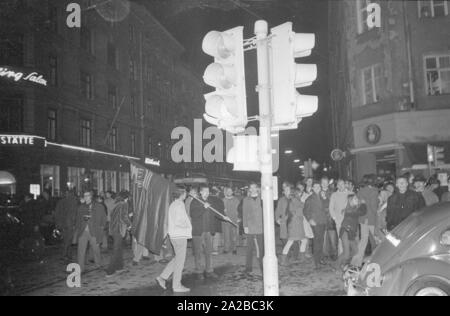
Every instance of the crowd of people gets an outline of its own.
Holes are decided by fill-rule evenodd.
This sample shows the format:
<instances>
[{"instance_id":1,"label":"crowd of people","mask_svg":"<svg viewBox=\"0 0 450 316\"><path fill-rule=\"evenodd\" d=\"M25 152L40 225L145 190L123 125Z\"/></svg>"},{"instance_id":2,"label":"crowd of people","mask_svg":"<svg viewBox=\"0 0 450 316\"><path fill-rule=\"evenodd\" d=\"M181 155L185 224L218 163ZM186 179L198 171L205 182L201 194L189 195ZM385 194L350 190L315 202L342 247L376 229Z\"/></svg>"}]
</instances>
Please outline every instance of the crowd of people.
<instances>
[{"instance_id":1,"label":"crowd of people","mask_svg":"<svg viewBox=\"0 0 450 316\"><path fill-rule=\"evenodd\" d=\"M206 185L177 188L168 211L168 235L160 254L151 254L131 236L133 210L129 192L108 192L96 196L90 191L84 192L82 196L77 196L74 191L68 191L64 197L56 203L54 215L55 225L62 238L62 255L68 263L74 262L73 245L77 244L76 261L84 272L86 268L86 256L89 245L91 260L99 268L102 264L102 253L111 251L109 264L105 274L110 277L125 270L123 255L124 242L129 241L132 246L134 267L142 260L152 260L168 264L156 281L165 290L169 279L173 274L173 291L182 293L190 291L181 282L189 241L191 240L196 279L215 278L213 257L221 253L232 256L238 256L238 247L245 246L245 273L252 273L254 258L262 272L264 251L263 208L259 184L251 182L244 191L229 186L220 188ZM284 182L282 186L282 194L275 203L275 218L280 266L287 266L312 261L317 271L328 265L339 271L349 265L361 267L368 251L374 250L384 237L415 211L442 201L450 201L450 189L445 190L432 179L428 180L421 176L414 177L406 174L390 182L378 183L375 175L366 175L359 185L344 179L333 180L326 177L319 179L308 178L295 184ZM39 228L36 224L44 214L35 211L37 203L31 196L27 195L21 207L24 220L33 231ZM50 200L44 198L38 202L48 208Z\"/></svg>"}]
</instances>

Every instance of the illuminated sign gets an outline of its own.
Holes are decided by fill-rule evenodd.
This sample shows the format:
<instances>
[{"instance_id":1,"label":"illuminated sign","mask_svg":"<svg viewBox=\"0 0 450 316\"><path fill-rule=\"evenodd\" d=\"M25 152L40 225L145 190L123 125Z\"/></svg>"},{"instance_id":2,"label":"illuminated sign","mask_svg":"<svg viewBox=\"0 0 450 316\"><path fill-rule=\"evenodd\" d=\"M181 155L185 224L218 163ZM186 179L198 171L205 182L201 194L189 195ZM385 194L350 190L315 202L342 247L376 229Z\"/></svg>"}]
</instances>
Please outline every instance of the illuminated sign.
<instances>
[{"instance_id":1,"label":"illuminated sign","mask_svg":"<svg viewBox=\"0 0 450 316\"><path fill-rule=\"evenodd\" d=\"M34 136L16 135L0 135L0 144L3 145L28 145L32 146L35 145L35 138Z\"/></svg>"},{"instance_id":2,"label":"illuminated sign","mask_svg":"<svg viewBox=\"0 0 450 316\"><path fill-rule=\"evenodd\" d=\"M145 164L150 165L156 166L160 167L161 166L161 162L158 160L157 160L150 158L145 158Z\"/></svg>"},{"instance_id":3,"label":"illuminated sign","mask_svg":"<svg viewBox=\"0 0 450 316\"><path fill-rule=\"evenodd\" d=\"M31 82L45 86L47 86L47 80L43 79L43 75L36 73L38 72L34 72L27 74L26 74L22 72L17 72L13 70L9 69L5 67L0 67L0 77L14 80L15 82L22 81L27 81Z\"/></svg>"}]
</instances>

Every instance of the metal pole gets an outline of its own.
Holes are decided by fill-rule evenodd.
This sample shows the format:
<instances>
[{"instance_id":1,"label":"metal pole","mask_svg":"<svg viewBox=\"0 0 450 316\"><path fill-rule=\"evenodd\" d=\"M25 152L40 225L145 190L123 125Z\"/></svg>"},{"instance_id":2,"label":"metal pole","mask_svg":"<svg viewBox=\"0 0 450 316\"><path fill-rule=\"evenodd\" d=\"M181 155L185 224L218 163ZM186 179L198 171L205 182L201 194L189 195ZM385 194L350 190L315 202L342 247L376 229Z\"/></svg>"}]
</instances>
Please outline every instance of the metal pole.
<instances>
[{"instance_id":1,"label":"metal pole","mask_svg":"<svg viewBox=\"0 0 450 316\"><path fill-rule=\"evenodd\" d=\"M279 296L278 268L278 263L276 255L274 219L273 178L271 133L271 111L270 107L271 99L270 83L268 42L267 38L268 32L268 22L261 20L255 23L255 32L257 39L258 89L259 96L260 128L259 147L259 156L261 168L261 183L263 206L264 239L265 255L263 260L264 292L264 296Z\"/></svg>"}]
</instances>

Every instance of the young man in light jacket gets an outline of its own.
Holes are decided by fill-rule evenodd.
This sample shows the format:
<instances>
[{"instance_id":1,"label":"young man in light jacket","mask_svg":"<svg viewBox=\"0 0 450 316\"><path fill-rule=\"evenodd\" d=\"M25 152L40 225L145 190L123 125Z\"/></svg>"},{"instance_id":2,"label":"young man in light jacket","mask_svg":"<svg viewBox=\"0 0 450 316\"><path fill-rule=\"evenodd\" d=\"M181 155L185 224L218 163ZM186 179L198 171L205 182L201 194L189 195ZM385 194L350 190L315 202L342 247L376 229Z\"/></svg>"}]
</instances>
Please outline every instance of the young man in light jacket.
<instances>
[{"instance_id":1,"label":"young man in light jacket","mask_svg":"<svg viewBox=\"0 0 450 316\"><path fill-rule=\"evenodd\" d=\"M187 243L188 239L192 239L192 225L186 210L185 204L184 202L187 196L187 193L185 189L179 188L175 194L176 200L170 205L168 215L168 234L174 249L175 255L173 259L168 264L160 276L156 279L158 284L164 289L166 289L166 282L173 273L173 292L180 293L190 292L189 288L185 287L181 284L182 274L184 267L186 257Z\"/></svg>"}]
</instances>

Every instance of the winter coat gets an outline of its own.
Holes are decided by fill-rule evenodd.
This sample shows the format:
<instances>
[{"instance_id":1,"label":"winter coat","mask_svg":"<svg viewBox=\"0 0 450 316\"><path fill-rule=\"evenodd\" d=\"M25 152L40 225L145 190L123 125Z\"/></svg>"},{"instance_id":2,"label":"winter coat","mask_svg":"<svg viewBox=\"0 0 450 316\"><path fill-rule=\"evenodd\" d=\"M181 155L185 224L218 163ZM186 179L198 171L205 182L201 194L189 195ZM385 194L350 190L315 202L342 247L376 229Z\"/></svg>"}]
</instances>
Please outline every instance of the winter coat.
<instances>
[{"instance_id":1,"label":"winter coat","mask_svg":"<svg viewBox=\"0 0 450 316\"><path fill-rule=\"evenodd\" d=\"M386 219L387 227L388 231L392 231L396 227L411 214L425 206L425 201L421 195L408 189L405 193L395 192L388 200L387 208L386 213Z\"/></svg>"},{"instance_id":2,"label":"winter coat","mask_svg":"<svg viewBox=\"0 0 450 316\"><path fill-rule=\"evenodd\" d=\"M217 196L211 196L210 199L212 203L211 204L211 205L214 209L218 211L222 214L224 214L225 207L222 198L221 198ZM214 228L214 233L222 233L222 225L223 221L218 217L214 217L214 224L215 230Z\"/></svg>"},{"instance_id":3,"label":"winter coat","mask_svg":"<svg viewBox=\"0 0 450 316\"><path fill-rule=\"evenodd\" d=\"M225 208L225 213L233 222L237 223L238 221L238 207L240 203L240 200L234 196L230 198L224 198L223 200Z\"/></svg>"},{"instance_id":4,"label":"winter coat","mask_svg":"<svg viewBox=\"0 0 450 316\"><path fill-rule=\"evenodd\" d=\"M339 233L339 237L341 238L346 231L349 240L355 240L358 233L359 225L359 220L361 216L365 216L367 212L367 204L362 204L358 207L352 207L348 205L345 210L345 213L341 228Z\"/></svg>"},{"instance_id":5,"label":"winter coat","mask_svg":"<svg viewBox=\"0 0 450 316\"><path fill-rule=\"evenodd\" d=\"M243 227L248 229L247 235L254 235L263 234L263 212L262 201L260 197L255 198L251 197L245 197L242 201L239 207L242 209L243 219Z\"/></svg>"},{"instance_id":6,"label":"winter coat","mask_svg":"<svg viewBox=\"0 0 450 316\"><path fill-rule=\"evenodd\" d=\"M288 197L282 196L278 201L275 213L275 219L276 221L280 221L280 239L287 239L288 237L287 223L288 213L288 209L291 199L286 198Z\"/></svg>"},{"instance_id":7,"label":"winter coat","mask_svg":"<svg viewBox=\"0 0 450 316\"><path fill-rule=\"evenodd\" d=\"M303 222L303 214L304 204L299 197L294 197L296 198L291 199L291 203L289 205L287 224L288 239L297 241L301 240L305 238L305 234Z\"/></svg>"},{"instance_id":8,"label":"winter coat","mask_svg":"<svg viewBox=\"0 0 450 316\"><path fill-rule=\"evenodd\" d=\"M314 220L317 225L327 225L328 214L327 210L324 208L324 204L322 199L320 195L314 193L306 200L303 212L304 215L308 221Z\"/></svg>"},{"instance_id":9,"label":"winter coat","mask_svg":"<svg viewBox=\"0 0 450 316\"><path fill-rule=\"evenodd\" d=\"M217 219L217 215L214 214L211 210L204 207L203 204L196 200L192 200L190 207L190 212L193 230L192 233L193 236L200 236L206 232L213 234L217 231L216 223ZM214 208L214 201L209 197L205 202L209 204Z\"/></svg>"},{"instance_id":10,"label":"winter coat","mask_svg":"<svg viewBox=\"0 0 450 316\"><path fill-rule=\"evenodd\" d=\"M190 220L186 211L185 205L181 200L176 200L172 202L169 208L168 221L168 234L171 239L192 239L192 225Z\"/></svg>"},{"instance_id":11,"label":"winter coat","mask_svg":"<svg viewBox=\"0 0 450 316\"><path fill-rule=\"evenodd\" d=\"M125 201L117 203L109 215L110 215L109 224L109 231L111 235L115 235L118 231L122 237L126 237L127 230L132 224L129 217L129 204Z\"/></svg>"},{"instance_id":12,"label":"winter coat","mask_svg":"<svg viewBox=\"0 0 450 316\"><path fill-rule=\"evenodd\" d=\"M107 218L105 208L103 205L93 201L90 205L85 204L81 204L78 208L77 215L77 221L76 226L77 236L81 236L86 229L89 224L89 230L91 235L96 238L99 243L104 236L104 229L106 224ZM91 218L87 220L83 217L90 214Z\"/></svg>"}]
</instances>

